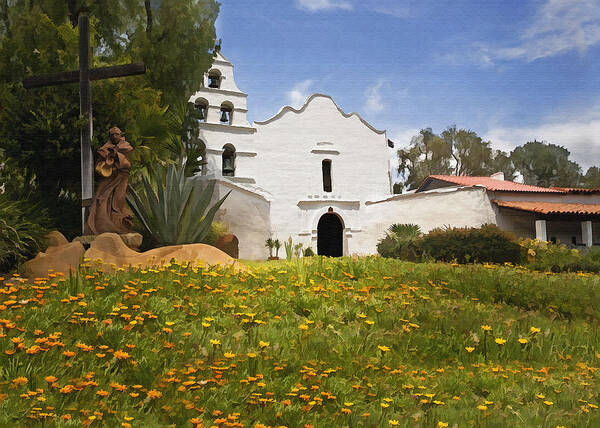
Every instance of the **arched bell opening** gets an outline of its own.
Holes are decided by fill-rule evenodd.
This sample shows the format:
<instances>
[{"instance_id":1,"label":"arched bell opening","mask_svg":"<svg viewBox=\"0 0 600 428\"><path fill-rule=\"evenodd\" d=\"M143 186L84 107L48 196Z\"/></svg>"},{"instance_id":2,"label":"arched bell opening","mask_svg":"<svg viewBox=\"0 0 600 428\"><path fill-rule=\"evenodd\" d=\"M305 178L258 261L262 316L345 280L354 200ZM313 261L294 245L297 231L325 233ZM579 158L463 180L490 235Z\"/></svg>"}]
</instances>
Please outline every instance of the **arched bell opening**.
<instances>
[{"instance_id":1,"label":"arched bell opening","mask_svg":"<svg viewBox=\"0 0 600 428\"><path fill-rule=\"evenodd\" d=\"M343 236L344 226L341 217L331 210L330 211L322 215L319 220L317 227L317 254L332 257L339 257L343 256Z\"/></svg>"},{"instance_id":2,"label":"arched bell opening","mask_svg":"<svg viewBox=\"0 0 600 428\"><path fill-rule=\"evenodd\" d=\"M213 69L208 72L208 86L209 88L218 89L220 88L222 77L221 72L217 69Z\"/></svg>"},{"instance_id":3,"label":"arched bell opening","mask_svg":"<svg viewBox=\"0 0 600 428\"><path fill-rule=\"evenodd\" d=\"M195 108L197 113L196 115L197 119L201 122L207 122L208 104L209 106L208 101L204 98L199 98L195 100L194 105Z\"/></svg>"},{"instance_id":4,"label":"arched bell opening","mask_svg":"<svg viewBox=\"0 0 600 428\"><path fill-rule=\"evenodd\" d=\"M222 163L222 176L235 176L235 168L236 148L231 144L229 143L223 146Z\"/></svg>"},{"instance_id":5,"label":"arched bell opening","mask_svg":"<svg viewBox=\"0 0 600 428\"><path fill-rule=\"evenodd\" d=\"M233 108L234 108L232 103L228 101L226 101L221 104L221 115L220 120L221 124L231 125L233 120Z\"/></svg>"}]
</instances>

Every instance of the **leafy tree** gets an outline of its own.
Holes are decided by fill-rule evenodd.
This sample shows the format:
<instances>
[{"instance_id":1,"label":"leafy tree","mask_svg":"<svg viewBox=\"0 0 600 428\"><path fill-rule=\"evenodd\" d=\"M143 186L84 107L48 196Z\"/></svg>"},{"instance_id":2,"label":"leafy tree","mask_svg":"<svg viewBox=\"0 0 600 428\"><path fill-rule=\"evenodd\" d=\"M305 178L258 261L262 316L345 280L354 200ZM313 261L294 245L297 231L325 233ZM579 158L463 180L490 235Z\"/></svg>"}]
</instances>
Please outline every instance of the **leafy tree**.
<instances>
[{"instance_id":1,"label":"leafy tree","mask_svg":"<svg viewBox=\"0 0 600 428\"><path fill-rule=\"evenodd\" d=\"M432 132L432 128L425 128L420 131L419 135L413 137L409 146L407 149L398 150L399 164L399 173L406 178L404 184L407 189L418 187L427 176L434 174L450 174L452 170L451 164L452 154L452 145Z\"/></svg>"},{"instance_id":2,"label":"leafy tree","mask_svg":"<svg viewBox=\"0 0 600 428\"><path fill-rule=\"evenodd\" d=\"M97 147L106 141L109 126L117 125L124 129L127 139L136 147L134 164L143 167L176 157L168 145L172 131L168 105L186 99L192 91L202 85L203 75L212 61L211 53L215 39L214 24L220 5L214 0L95 0L0 0L0 147L6 156L24 175L25 192L45 205L53 217L61 220L58 226L69 235L77 234L79 227L80 157L79 148L79 105L78 84L27 90L20 83L28 75L78 69L78 17L87 6L90 22L93 67L144 61L147 67L146 75L93 82L94 133L93 146Z\"/></svg>"},{"instance_id":3,"label":"leafy tree","mask_svg":"<svg viewBox=\"0 0 600 428\"><path fill-rule=\"evenodd\" d=\"M588 168L586 173L581 179L581 186L589 188L600 188L600 168L595 166Z\"/></svg>"},{"instance_id":4,"label":"leafy tree","mask_svg":"<svg viewBox=\"0 0 600 428\"><path fill-rule=\"evenodd\" d=\"M507 153L499 150L493 150L489 141L484 141L473 131L462 129L451 126L442 132L439 136L433 133L430 128L423 129L418 136L414 136L408 149L398 150L399 160L399 173L407 178L403 187L410 188L417 188L429 174L442 174L480 176L487 176L499 171L504 172L506 179L513 179L515 175L515 170Z\"/></svg>"},{"instance_id":5,"label":"leafy tree","mask_svg":"<svg viewBox=\"0 0 600 428\"><path fill-rule=\"evenodd\" d=\"M532 141L514 149L511 153L510 158L515 167L523 176L525 184L537 185L545 187L559 186L568 187L574 187L579 185L581 174L581 168L576 162L569 160L570 153L565 147L538 141Z\"/></svg>"}]
</instances>

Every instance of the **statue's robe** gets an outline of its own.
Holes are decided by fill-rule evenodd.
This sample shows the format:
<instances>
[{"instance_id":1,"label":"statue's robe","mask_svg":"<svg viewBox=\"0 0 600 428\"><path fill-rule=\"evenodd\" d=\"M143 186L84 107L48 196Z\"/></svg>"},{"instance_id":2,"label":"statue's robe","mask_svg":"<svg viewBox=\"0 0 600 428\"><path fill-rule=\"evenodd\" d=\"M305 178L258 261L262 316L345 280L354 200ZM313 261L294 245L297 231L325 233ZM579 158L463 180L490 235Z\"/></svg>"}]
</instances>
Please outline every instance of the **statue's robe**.
<instances>
[{"instance_id":1,"label":"statue's robe","mask_svg":"<svg viewBox=\"0 0 600 428\"><path fill-rule=\"evenodd\" d=\"M95 193L86 223L85 235L96 235L107 232L120 233L130 233L133 229L133 216L126 203L126 193L131 165L128 155L134 148L123 138L115 145L110 140L98 149L98 158L95 169L104 176Z\"/></svg>"}]
</instances>

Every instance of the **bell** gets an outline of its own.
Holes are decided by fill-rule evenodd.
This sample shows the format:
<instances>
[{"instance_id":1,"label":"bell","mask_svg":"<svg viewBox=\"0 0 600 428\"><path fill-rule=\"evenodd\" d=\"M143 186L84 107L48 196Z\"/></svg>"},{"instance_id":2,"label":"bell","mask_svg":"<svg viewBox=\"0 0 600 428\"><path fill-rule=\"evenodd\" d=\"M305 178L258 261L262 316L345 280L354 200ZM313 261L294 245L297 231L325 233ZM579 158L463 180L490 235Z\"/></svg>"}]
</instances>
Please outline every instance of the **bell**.
<instances>
[{"instance_id":1,"label":"bell","mask_svg":"<svg viewBox=\"0 0 600 428\"><path fill-rule=\"evenodd\" d=\"M229 116L227 111L226 110L222 110L222 114L220 120L220 122L224 122L225 123L229 122Z\"/></svg>"},{"instance_id":2,"label":"bell","mask_svg":"<svg viewBox=\"0 0 600 428\"><path fill-rule=\"evenodd\" d=\"M198 109L198 119L202 121L203 120L205 120L205 107L203 106L199 106Z\"/></svg>"},{"instance_id":3,"label":"bell","mask_svg":"<svg viewBox=\"0 0 600 428\"><path fill-rule=\"evenodd\" d=\"M209 81L210 79L209 86L211 88L219 88L219 78L216 76L209 76Z\"/></svg>"}]
</instances>

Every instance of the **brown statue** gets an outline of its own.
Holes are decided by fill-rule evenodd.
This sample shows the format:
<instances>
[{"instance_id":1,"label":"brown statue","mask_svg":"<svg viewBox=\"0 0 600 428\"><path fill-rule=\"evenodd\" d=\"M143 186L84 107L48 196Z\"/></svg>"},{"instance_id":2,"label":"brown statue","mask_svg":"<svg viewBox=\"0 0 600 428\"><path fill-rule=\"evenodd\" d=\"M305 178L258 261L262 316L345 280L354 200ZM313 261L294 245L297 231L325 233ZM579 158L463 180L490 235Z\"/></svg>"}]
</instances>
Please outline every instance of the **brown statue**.
<instances>
[{"instance_id":1,"label":"brown statue","mask_svg":"<svg viewBox=\"0 0 600 428\"><path fill-rule=\"evenodd\" d=\"M93 199L86 223L85 235L96 235L107 232L122 233L130 233L133 228L133 216L126 203L126 193L131 165L128 155L133 151L133 147L126 141L118 127L114 127L109 130L109 139L98 151L98 157L95 168L97 173L103 177L100 182Z\"/></svg>"}]
</instances>

